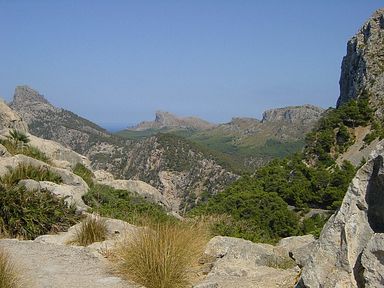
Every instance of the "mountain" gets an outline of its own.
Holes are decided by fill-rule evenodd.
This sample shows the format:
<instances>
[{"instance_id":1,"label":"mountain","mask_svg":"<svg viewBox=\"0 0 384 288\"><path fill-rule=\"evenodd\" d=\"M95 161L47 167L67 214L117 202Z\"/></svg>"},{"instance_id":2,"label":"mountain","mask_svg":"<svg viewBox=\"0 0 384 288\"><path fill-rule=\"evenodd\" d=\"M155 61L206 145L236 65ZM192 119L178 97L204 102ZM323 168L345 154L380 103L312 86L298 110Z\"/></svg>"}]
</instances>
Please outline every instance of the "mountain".
<instances>
[{"instance_id":1,"label":"mountain","mask_svg":"<svg viewBox=\"0 0 384 288\"><path fill-rule=\"evenodd\" d=\"M145 121L140 123L136 126L126 129L133 131L141 131L151 129L173 128L178 129L191 129L204 130L212 128L216 125L209 122L196 117L189 117L181 118L174 115L168 112L157 111L154 121Z\"/></svg>"},{"instance_id":2,"label":"mountain","mask_svg":"<svg viewBox=\"0 0 384 288\"><path fill-rule=\"evenodd\" d=\"M196 143L225 155L237 170L250 170L263 165L267 162L275 158L280 158L301 150L304 145L304 135L311 130L324 111L322 108L309 105L293 106L268 110L264 112L262 120L238 117L234 118L228 123L216 125L205 126L204 129L192 128L192 126L171 125L172 121L164 121L152 122L151 123L159 123L151 126L139 124L136 129L129 129L121 131L117 134L128 139L135 139L148 137L160 133L169 133L181 136ZM157 114L156 118L162 119Z\"/></svg>"},{"instance_id":3,"label":"mountain","mask_svg":"<svg viewBox=\"0 0 384 288\"><path fill-rule=\"evenodd\" d=\"M55 107L46 99L36 91L26 86L16 87L13 101L9 105L25 119L31 133L42 138L54 140L77 152L86 156L91 160L92 166L95 170L105 170L112 173L116 178L141 180L150 184L156 188L163 194L172 210L177 211L186 207L193 206L195 198L203 191L213 194L221 190L238 177L228 169L219 164L216 159L209 151L200 148L179 137L166 135L154 135L149 138L137 140L127 140L112 134L95 124L67 110Z\"/></svg>"}]
</instances>

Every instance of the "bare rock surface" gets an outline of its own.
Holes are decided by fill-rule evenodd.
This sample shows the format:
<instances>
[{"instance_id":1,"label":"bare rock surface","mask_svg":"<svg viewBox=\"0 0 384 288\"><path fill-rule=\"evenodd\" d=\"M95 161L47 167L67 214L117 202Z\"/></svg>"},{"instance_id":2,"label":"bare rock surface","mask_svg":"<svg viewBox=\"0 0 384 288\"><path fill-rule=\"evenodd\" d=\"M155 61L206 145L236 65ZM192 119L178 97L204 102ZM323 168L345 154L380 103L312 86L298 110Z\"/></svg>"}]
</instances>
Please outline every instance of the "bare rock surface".
<instances>
[{"instance_id":1,"label":"bare rock surface","mask_svg":"<svg viewBox=\"0 0 384 288\"><path fill-rule=\"evenodd\" d=\"M82 247L68 246L45 243L40 243L32 241L23 241L4 239L0 241L0 246L7 250L22 269L23 277L27 278L30 283L27 287L34 288L100 288L104 287L119 288L129 288L140 287L122 279L113 273L111 266L107 261L87 248Z\"/></svg>"},{"instance_id":2,"label":"bare rock surface","mask_svg":"<svg viewBox=\"0 0 384 288\"><path fill-rule=\"evenodd\" d=\"M0 98L0 131L5 130L14 129L25 133L28 131L27 126L27 125L17 113L7 106L3 99Z\"/></svg>"},{"instance_id":3,"label":"bare rock surface","mask_svg":"<svg viewBox=\"0 0 384 288\"><path fill-rule=\"evenodd\" d=\"M374 154L372 158L358 171L347 192L340 208L327 222L321 233L320 238L302 251L298 250L293 255L301 268L303 266L301 279L297 287L379 287L372 284L383 278L383 270L375 270L372 275L372 267L380 268L380 260L384 260L382 254L378 252L378 257L372 257L373 251L380 251L384 250L382 238L378 235L384 232L384 154L382 149ZM376 259L380 259L376 263L366 259Z\"/></svg>"},{"instance_id":4,"label":"bare rock surface","mask_svg":"<svg viewBox=\"0 0 384 288\"><path fill-rule=\"evenodd\" d=\"M205 263L210 268L206 271L207 276L204 280L194 286L194 288L200 288L261 287L293 287L299 276L300 270L289 257L290 252L305 246L314 241L313 236L308 235L297 237L291 237L284 239L276 246L265 244L255 243L241 239L229 237L216 236L210 240L205 251Z\"/></svg>"}]
</instances>

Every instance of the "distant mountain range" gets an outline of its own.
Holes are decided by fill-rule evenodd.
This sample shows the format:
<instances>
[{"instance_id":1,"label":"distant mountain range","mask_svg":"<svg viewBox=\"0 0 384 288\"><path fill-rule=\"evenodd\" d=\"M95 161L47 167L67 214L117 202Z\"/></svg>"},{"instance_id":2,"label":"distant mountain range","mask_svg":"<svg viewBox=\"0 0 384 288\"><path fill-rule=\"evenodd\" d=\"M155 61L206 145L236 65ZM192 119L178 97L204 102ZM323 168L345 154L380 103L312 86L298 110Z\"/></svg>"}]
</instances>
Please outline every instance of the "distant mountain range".
<instances>
[{"instance_id":1,"label":"distant mountain range","mask_svg":"<svg viewBox=\"0 0 384 288\"><path fill-rule=\"evenodd\" d=\"M162 133L168 133L180 136L197 143L207 148L223 153L230 158L233 165L239 169L259 167L273 158L282 157L302 149L304 144L304 135L311 130L324 111L324 109L310 105L302 106L292 106L283 108L271 109L264 112L262 120L251 118L234 118L229 123L219 124L214 124L204 120L194 117L181 118L168 112L157 112L154 121L148 121L142 122L136 126L124 130L117 133L119 135L131 139L139 139Z\"/></svg>"}]
</instances>

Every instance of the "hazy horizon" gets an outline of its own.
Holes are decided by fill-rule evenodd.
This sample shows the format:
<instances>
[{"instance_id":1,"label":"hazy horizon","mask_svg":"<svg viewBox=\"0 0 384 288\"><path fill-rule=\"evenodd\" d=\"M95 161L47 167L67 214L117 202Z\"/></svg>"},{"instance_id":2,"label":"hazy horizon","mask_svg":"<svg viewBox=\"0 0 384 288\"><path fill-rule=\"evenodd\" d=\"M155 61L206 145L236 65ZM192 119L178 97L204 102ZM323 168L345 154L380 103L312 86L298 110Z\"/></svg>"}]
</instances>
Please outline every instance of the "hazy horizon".
<instances>
[{"instance_id":1,"label":"hazy horizon","mask_svg":"<svg viewBox=\"0 0 384 288\"><path fill-rule=\"evenodd\" d=\"M323 1L316 3L305 1L207 1L114 1L51 1L42 0L22 1L0 1L0 35L2 43L0 74L0 97L10 102L16 85L27 85L36 90L56 106L69 110L102 126L116 127L133 125L143 121L152 121L156 110L168 111L178 116L195 116L214 123L226 123L233 117L250 117L260 119L263 111L273 108L310 104L324 108L334 106L339 95L339 81L341 61L346 52L347 42L382 3L378 1Z\"/></svg>"}]
</instances>

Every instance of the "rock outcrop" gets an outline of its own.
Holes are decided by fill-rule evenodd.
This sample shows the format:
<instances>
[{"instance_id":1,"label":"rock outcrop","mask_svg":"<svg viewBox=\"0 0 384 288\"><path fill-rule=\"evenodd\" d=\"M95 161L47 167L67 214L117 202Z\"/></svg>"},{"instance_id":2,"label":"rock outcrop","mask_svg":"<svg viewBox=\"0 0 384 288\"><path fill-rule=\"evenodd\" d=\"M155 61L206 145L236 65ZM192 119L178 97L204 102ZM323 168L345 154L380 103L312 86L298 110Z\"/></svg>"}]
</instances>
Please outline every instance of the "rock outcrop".
<instances>
[{"instance_id":1,"label":"rock outcrop","mask_svg":"<svg viewBox=\"0 0 384 288\"><path fill-rule=\"evenodd\" d=\"M165 128L168 129L172 128L181 129L189 129L204 130L212 128L216 126L216 125L202 119L195 117L179 117L172 114L168 112L156 111L155 121L145 121L140 123L136 126L128 129L129 130L137 131L141 131L151 129L161 129Z\"/></svg>"},{"instance_id":2,"label":"rock outcrop","mask_svg":"<svg viewBox=\"0 0 384 288\"><path fill-rule=\"evenodd\" d=\"M309 246L303 251L296 251L293 255L302 269L301 279L297 287L380 287L384 285L384 276L383 272L384 254L383 238L384 228L384 156L383 141L377 151L366 164L358 171L347 192L340 208L328 221L322 231L318 240Z\"/></svg>"},{"instance_id":3,"label":"rock outcrop","mask_svg":"<svg viewBox=\"0 0 384 288\"><path fill-rule=\"evenodd\" d=\"M289 257L289 253L306 245L314 241L313 236L290 237L282 240L276 247L268 244L260 244L241 239L229 237L216 236L210 240L205 251L206 278L195 286L195 288L231 288L236 287L240 288L273 287L292 287L297 279L300 272L300 270Z\"/></svg>"},{"instance_id":4,"label":"rock outcrop","mask_svg":"<svg viewBox=\"0 0 384 288\"><path fill-rule=\"evenodd\" d=\"M22 120L20 116L11 109L4 101L4 100L0 99L0 130L2 134L7 131L11 129L14 129L25 133L28 131L27 126L27 124Z\"/></svg>"},{"instance_id":5,"label":"rock outcrop","mask_svg":"<svg viewBox=\"0 0 384 288\"><path fill-rule=\"evenodd\" d=\"M302 106L291 106L282 108L272 109L268 110L263 113L262 123L273 122L286 122L291 124L302 125L307 125L313 123L322 116L324 109L311 105L304 105Z\"/></svg>"},{"instance_id":6,"label":"rock outcrop","mask_svg":"<svg viewBox=\"0 0 384 288\"><path fill-rule=\"evenodd\" d=\"M347 43L347 55L343 58L340 81L340 96L337 102L337 107L353 99L363 96L368 96L372 105L379 110L376 111L377 116L382 116L384 107L383 103L384 93L384 9L379 9L373 15L363 26L353 38Z\"/></svg>"}]
</instances>

